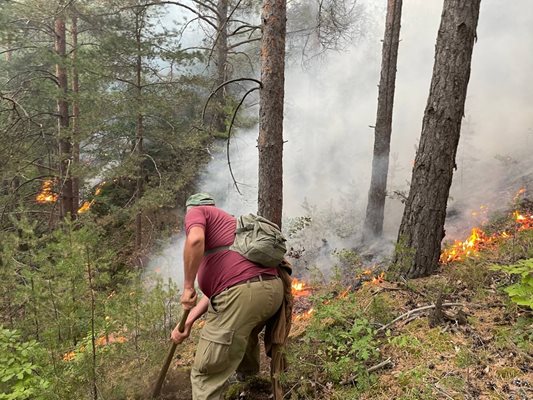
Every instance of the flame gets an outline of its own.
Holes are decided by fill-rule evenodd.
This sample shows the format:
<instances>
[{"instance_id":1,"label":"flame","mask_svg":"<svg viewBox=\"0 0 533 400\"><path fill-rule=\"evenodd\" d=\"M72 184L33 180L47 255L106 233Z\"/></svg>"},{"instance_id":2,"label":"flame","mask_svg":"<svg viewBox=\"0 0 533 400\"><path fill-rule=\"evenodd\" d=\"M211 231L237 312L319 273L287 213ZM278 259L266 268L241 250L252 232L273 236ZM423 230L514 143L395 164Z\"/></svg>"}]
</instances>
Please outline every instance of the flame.
<instances>
[{"instance_id":1,"label":"flame","mask_svg":"<svg viewBox=\"0 0 533 400\"><path fill-rule=\"evenodd\" d=\"M518 211L513 212L513 218L518 225L518 229L521 230L533 229L533 214L528 215L524 215Z\"/></svg>"},{"instance_id":2,"label":"flame","mask_svg":"<svg viewBox=\"0 0 533 400\"><path fill-rule=\"evenodd\" d=\"M476 255L479 253L480 245L487 242L489 239L480 228L473 228L469 237L463 242L456 240L452 246L442 252L440 258L440 262L445 264L454 261L460 261L467 257Z\"/></svg>"},{"instance_id":3,"label":"flame","mask_svg":"<svg viewBox=\"0 0 533 400\"><path fill-rule=\"evenodd\" d=\"M384 282L385 273L383 272L382 272L378 275L373 277L370 281L364 282L364 285L378 285Z\"/></svg>"},{"instance_id":4,"label":"flame","mask_svg":"<svg viewBox=\"0 0 533 400\"><path fill-rule=\"evenodd\" d=\"M78 213L82 213L87 212L90 208L92 204L92 202L85 201L82 205L78 210Z\"/></svg>"},{"instance_id":5,"label":"flame","mask_svg":"<svg viewBox=\"0 0 533 400\"><path fill-rule=\"evenodd\" d=\"M100 337L95 340L95 345L98 346L104 346L108 344L115 343L123 343L127 342L127 339L123 336L116 336L112 333L108 335L104 335Z\"/></svg>"},{"instance_id":6,"label":"flame","mask_svg":"<svg viewBox=\"0 0 533 400\"><path fill-rule=\"evenodd\" d=\"M305 312L298 314L295 316L295 320L298 321L305 320L309 319L314 312L314 308L311 308Z\"/></svg>"},{"instance_id":7,"label":"flame","mask_svg":"<svg viewBox=\"0 0 533 400\"><path fill-rule=\"evenodd\" d=\"M292 281L291 285L292 291L293 296L297 297L306 296L310 294L310 288L306 287L306 284L302 281L297 280L299 279L294 278Z\"/></svg>"},{"instance_id":8,"label":"flame","mask_svg":"<svg viewBox=\"0 0 533 400\"><path fill-rule=\"evenodd\" d=\"M499 239L507 239L513 236L513 233L508 231L503 231L489 236L481 229L476 227L473 228L469 237L464 241L455 241L453 245L446 249L441 253L440 260L441 263L446 264L455 261L461 261L468 257L477 256L480 250ZM517 210L512 213L512 217L516 225L516 231L520 231L524 230L533 229L533 214L526 215Z\"/></svg>"},{"instance_id":9,"label":"flame","mask_svg":"<svg viewBox=\"0 0 533 400\"><path fill-rule=\"evenodd\" d=\"M89 202L88 201L84 201L84 202L80 208L78 209L78 213L84 213L90 210L95 201L95 199L94 199ZM95 191L95 196L96 196L100 195L102 191L102 187L104 186L106 182L104 181L98 185Z\"/></svg>"},{"instance_id":10,"label":"flame","mask_svg":"<svg viewBox=\"0 0 533 400\"><path fill-rule=\"evenodd\" d=\"M128 341L126 337L118 335L112 333L110 334L101 336L95 339L95 346L105 346L109 344L116 343L124 343ZM82 353L86 351L86 347L82 345L77 351L72 351L68 352L63 355L62 359L67 362L71 361L75 359L78 353Z\"/></svg>"},{"instance_id":11,"label":"flame","mask_svg":"<svg viewBox=\"0 0 533 400\"><path fill-rule=\"evenodd\" d=\"M73 351L71 351L63 355L63 361L71 361L76 357L76 353Z\"/></svg>"},{"instance_id":12,"label":"flame","mask_svg":"<svg viewBox=\"0 0 533 400\"><path fill-rule=\"evenodd\" d=\"M57 201L59 196L53 192L52 188L53 184L53 180L45 180L42 185L41 192L37 195L36 200L37 202L42 204L46 203L55 202Z\"/></svg>"}]
</instances>

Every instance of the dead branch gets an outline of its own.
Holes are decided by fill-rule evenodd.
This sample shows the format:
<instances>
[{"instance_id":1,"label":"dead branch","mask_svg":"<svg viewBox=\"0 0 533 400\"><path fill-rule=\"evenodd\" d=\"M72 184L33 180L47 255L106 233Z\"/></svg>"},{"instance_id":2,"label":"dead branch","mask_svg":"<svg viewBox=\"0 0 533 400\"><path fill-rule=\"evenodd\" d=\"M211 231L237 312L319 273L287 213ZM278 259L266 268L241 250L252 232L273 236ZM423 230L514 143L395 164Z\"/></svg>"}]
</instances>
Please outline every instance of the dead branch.
<instances>
[{"instance_id":1,"label":"dead branch","mask_svg":"<svg viewBox=\"0 0 533 400\"><path fill-rule=\"evenodd\" d=\"M389 358L367 369L367 372L370 373L387 366L391 364L392 364L391 358L389 356ZM340 382L341 385L346 385L352 383L357 378L353 375L350 375L349 377L345 379Z\"/></svg>"},{"instance_id":2,"label":"dead branch","mask_svg":"<svg viewBox=\"0 0 533 400\"><path fill-rule=\"evenodd\" d=\"M390 356L389 358L382 362L367 369L367 372L372 372L384 367L392 363Z\"/></svg>"},{"instance_id":3,"label":"dead branch","mask_svg":"<svg viewBox=\"0 0 533 400\"><path fill-rule=\"evenodd\" d=\"M222 88L227 85L231 83L243 81L249 81L256 82L259 86L259 88L262 88L262 82L256 79L252 78L235 78L237 79L232 79L222 83L211 93L206 102L202 113L202 123L203 121L204 123L206 110L210 101L215 94Z\"/></svg>"},{"instance_id":4,"label":"dead branch","mask_svg":"<svg viewBox=\"0 0 533 400\"><path fill-rule=\"evenodd\" d=\"M376 330L376 333L386 330L397 322L403 319L421 311L423 311L435 308L437 306L434 304L433 304L421 307L409 311L399 316L389 323L383 326ZM456 306L463 307L465 306L461 303L444 303L440 306L445 307L452 307Z\"/></svg>"},{"instance_id":5,"label":"dead branch","mask_svg":"<svg viewBox=\"0 0 533 400\"><path fill-rule=\"evenodd\" d=\"M227 151L227 156L229 171L236 189L239 194L242 195L242 194L239 189L235 178L233 172L231 165L229 148L230 142L231 132L237 113L247 96L254 91L260 89L260 87L256 87L247 91L236 108L233 114L231 122L228 130Z\"/></svg>"}]
</instances>

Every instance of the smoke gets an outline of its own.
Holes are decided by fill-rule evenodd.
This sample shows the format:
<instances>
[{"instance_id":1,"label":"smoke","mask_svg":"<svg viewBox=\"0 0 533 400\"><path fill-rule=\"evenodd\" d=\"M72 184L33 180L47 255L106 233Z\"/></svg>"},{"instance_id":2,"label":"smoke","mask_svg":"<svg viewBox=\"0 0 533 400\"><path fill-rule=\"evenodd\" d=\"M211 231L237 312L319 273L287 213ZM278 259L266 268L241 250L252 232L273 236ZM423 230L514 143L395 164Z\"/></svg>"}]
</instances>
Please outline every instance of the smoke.
<instances>
[{"instance_id":1,"label":"smoke","mask_svg":"<svg viewBox=\"0 0 533 400\"><path fill-rule=\"evenodd\" d=\"M354 246L361 231L370 179L374 130L369 127L375 123L385 9L376 7L372 1L366 0L363 4L369 10L363 36L345 52L329 54L327 58L303 71L300 66L289 66L286 74L284 172L284 218L288 227L295 218L309 216L316 220L298 233L298 244L306 243L307 251L320 268L327 269L336 262L330 255L332 250ZM529 0L485 0L482 5L462 132L457 157L457 167L450 195L449 208L454 211L446 228L449 235L459 234L469 227L471 212L486 204L495 209L504 207L523 183L520 177L533 174L533 114L530 109L533 102L533 37L531 33L533 10ZM434 58L434 49L442 8L442 1L410 0L404 2L394 111L388 191L407 191L429 90ZM225 152L216 152L201 181L201 190L211 192L223 208L236 215L256 211L257 191L257 127L237 134L231 144L231 164L243 195L236 192L229 174ZM403 207L399 199L387 198L385 221L385 240L375 245L373 251L382 250L385 255L390 252L397 233ZM181 260L181 248L175 250Z\"/></svg>"}]
</instances>

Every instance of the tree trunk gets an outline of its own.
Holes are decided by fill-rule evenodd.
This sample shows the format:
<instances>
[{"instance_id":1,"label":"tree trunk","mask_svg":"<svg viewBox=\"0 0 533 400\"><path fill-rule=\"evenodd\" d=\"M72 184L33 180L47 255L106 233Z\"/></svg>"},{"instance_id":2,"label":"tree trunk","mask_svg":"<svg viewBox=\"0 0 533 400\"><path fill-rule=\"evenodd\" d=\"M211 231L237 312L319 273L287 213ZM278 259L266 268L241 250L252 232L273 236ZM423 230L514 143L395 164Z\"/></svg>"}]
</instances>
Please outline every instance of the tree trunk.
<instances>
[{"instance_id":1,"label":"tree trunk","mask_svg":"<svg viewBox=\"0 0 533 400\"><path fill-rule=\"evenodd\" d=\"M258 213L262 216L281 226L281 222L283 199L283 114L286 19L286 0L264 0L262 8L261 70L262 88L260 94L260 113L258 147L259 153L258 186Z\"/></svg>"},{"instance_id":2,"label":"tree trunk","mask_svg":"<svg viewBox=\"0 0 533 400\"><path fill-rule=\"evenodd\" d=\"M138 205L143 193L143 136L144 132L142 106L143 106L142 91L142 35L144 11L141 11L136 14L136 44L137 48L136 67L136 85L135 83L137 105L136 128L136 138L135 151L137 155L138 165L135 194L136 204ZM135 227L135 248L140 261L140 254L142 247L142 210L139 209L136 216Z\"/></svg>"},{"instance_id":3,"label":"tree trunk","mask_svg":"<svg viewBox=\"0 0 533 400\"><path fill-rule=\"evenodd\" d=\"M217 23L218 27L216 39L217 65L217 71L216 88L227 80L227 69L228 47L227 19L228 13L228 0L219 0L217 6ZM214 126L217 132L226 132L226 127L225 122L226 118L225 109L227 92L225 87L224 87L218 91L216 97L216 110L214 118Z\"/></svg>"},{"instance_id":4,"label":"tree trunk","mask_svg":"<svg viewBox=\"0 0 533 400\"><path fill-rule=\"evenodd\" d=\"M437 268L444 231L447 201L451 184L459 138L471 66L471 60L480 8L480 0L445 0L436 47L435 62L429 97L425 111L420 142L413 169L410 192L405 208L399 232L394 268L402 276L412 278L429 275Z\"/></svg>"},{"instance_id":5,"label":"tree trunk","mask_svg":"<svg viewBox=\"0 0 533 400\"><path fill-rule=\"evenodd\" d=\"M371 180L364 226L364 239L368 240L381 237L383 230L384 212L386 195L388 172L394 97L399 42L401 22L402 0L388 0L385 33L383 42L381 75L380 79L375 134Z\"/></svg>"},{"instance_id":6,"label":"tree trunk","mask_svg":"<svg viewBox=\"0 0 533 400\"><path fill-rule=\"evenodd\" d=\"M65 21L63 15L58 15L55 21L55 49L58 60L56 64L56 76L60 93L57 100L58 116L59 158L60 156L60 180L59 184L60 190L60 214L63 219L69 215L74 220L76 216L74 209L71 173L72 153L72 148L71 139L69 131L69 112L67 96L68 90L68 86L66 64L66 36Z\"/></svg>"},{"instance_id":7,"label":"tree trunk","mask_svg":"<svg viewBox=\"0 0 533 400\"><path fill-rule=\"evenodd\" d=\"M80 179L77 171L79 167L80 155L80 144L79 119L80 115L79 100L79 78L77 62L78 31L77 22L77 16L73 14L71 21L72 60L72 90L73 94L72 113L72 133L73 145L72 154L74 170L76 171L75 175L72 179L73 205L75 215L77 216L77 212L80 204L79 197Z\"/></svg>"},{"instance_id":8,"label":"tree trunk","mask_svg":"<svg viewBox=\"0 0 533 400\"><path fill-rule=\"evenodd\" d=\"M12 33L8 33L7 36L7 48L8 50L4 53L6 62L11 62L12 60L12 51L9 49L11 49L12 41Z\"/></svg>"}]
</instances>

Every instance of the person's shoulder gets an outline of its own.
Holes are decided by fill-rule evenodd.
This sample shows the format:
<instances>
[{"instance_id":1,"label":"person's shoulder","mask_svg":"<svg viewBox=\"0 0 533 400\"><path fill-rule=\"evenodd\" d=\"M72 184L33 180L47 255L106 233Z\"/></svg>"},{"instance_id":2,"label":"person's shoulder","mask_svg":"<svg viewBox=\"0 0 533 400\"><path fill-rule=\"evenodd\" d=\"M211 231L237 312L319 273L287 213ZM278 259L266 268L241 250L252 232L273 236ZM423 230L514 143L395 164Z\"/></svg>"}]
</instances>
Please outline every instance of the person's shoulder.
<instances>
[{"instance_id":1,"label":"person's shoulder","mask_svg":"<svg viewBox=\"0 0 533 400\"><path fill-rule=\"evenodd\" d=\"M229 215L227 212L220 208L215 206L202 206L198 208L202 208L202 212L203 212L210 215Z\"/></svg>"}]
</instances>

